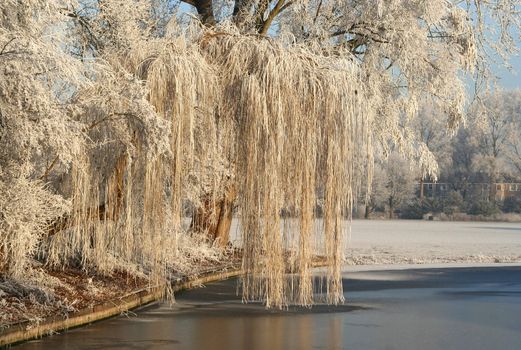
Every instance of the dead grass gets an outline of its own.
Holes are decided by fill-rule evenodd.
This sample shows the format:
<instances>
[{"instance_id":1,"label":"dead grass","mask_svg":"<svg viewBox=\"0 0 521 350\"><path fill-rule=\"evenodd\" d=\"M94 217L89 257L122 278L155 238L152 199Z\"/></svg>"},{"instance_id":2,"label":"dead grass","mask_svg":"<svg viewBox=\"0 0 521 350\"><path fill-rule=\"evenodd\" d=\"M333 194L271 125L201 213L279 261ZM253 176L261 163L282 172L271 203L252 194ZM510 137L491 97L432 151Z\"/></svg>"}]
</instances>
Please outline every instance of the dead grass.
<instances>
[{"instance_id":1,"label":"dead grass","mask_svg":"<svg viewBox=\"0 0 521 350\"><path fill-rule=\"evenodd\" d=\"M12 280L3 279L0 283L0 303L2 307L2 312L0 318L0 327L8 327L16 323L25 322L29 324L36 324L51 316L66 316L71 313L110 300L115 299L136 290L149 287L149 279L139 278L122 271L115 271L108 275L101 275L68 268L64 270L39 270L40 277L55 280L54 286L42 291L42 286L23 285Z\"/></svg>"}]
</instances>

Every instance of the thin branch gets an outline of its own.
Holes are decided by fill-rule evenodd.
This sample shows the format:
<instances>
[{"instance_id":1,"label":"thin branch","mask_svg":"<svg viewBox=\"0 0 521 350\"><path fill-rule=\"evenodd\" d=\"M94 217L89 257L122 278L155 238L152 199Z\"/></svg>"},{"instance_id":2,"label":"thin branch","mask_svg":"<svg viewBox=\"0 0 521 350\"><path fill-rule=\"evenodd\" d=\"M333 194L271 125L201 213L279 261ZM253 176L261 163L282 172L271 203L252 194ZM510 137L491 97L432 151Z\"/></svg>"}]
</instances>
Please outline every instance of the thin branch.
<instances>
[{"instance_id":1,"label":"thin branch","mask_svg":"<svg viewBox=\"0 0 521 350\"><path fill-rule=\"evenodd\" d=\"M60 157L56 156L51 163L47 168L44 173L40 178L40 180L44 180L44 182L47 178L47 177L56 164L59 158Z\"/></svg>"},{"instance_id":2,"label":"thin branch","mask_svg":"<svg viewBox=\"0 0 521 350\"><path fill-rule=\"evenodd\" d=\"M117 116L120 117L132 117L137 118L131 113L114 113L95 121L85 128L83 130L84 133L93 129L99 125L104 122L112 119ZM45 180L56 164L59 159L59 156L56 156L40 178L40 180Z\"/></svg>"},{"instance_id":3,"label":"thin branch","mask_svg":"<svg viewBox=\"0 0 521 350\"><path fill-rule=\"evenodd\" d=\"M261 0L258 5L256 10L254 16L256 23L256 27L260 30L263 24L263 18L266 11L269 7L269 0Z\"/></svg>"},{"instance_id":4,"label":"thin branch","mask_svg":"<svg viewBox=\"0 0 521 350\"><path fill-rule=\"evenodd\" d=\"M319 15L322 5L322 0L320 0L319 4L317 8L313 22L315 25L317 20L319 16Z\"/></svg>"},{"instance_id":5,"label":"thin branch","mask_svg":"<svg viewBox=\"0 0 521 350\"><path fill-rule=\"evenodd\" d=\"M92 30L90 25L87 20L76 11L75 10L71 11L67 9L61 9L61 13L66 16L75 19L81 27L85 30L87 35L88 35L87 42L93 50L98 50L102 47L101 43Z\"/></svg>"},{"instance_id":6,"label":"thin branch","mask_svg":"<svg viewBox=\"0 0 521 350\"><path fill-rule=\"evenodd\" d=\"M9 44L15 40L14 36L13 38L12 38L5 44L0 52L0 55L3 55L5 52L5 50Z\"/></svg>"},{"instance_id":7,"label":"thin branch","mask_svg":"<svg viewBox=\"0 0 521 350\"><path fill-rule=\"evenodd\" d=\"M288 8L292 5L293 5L294 1L288 1L288 2L284 4L281 8L279 12L279 14L286 10Z\"/></svg>"},{"instance_id":8,"label":"thin branch","mask_svg":"<svg viewBox=\"0 0 521 350\"><path fill-rule=\"evenodd\" d=\"M285 0L278 0L277 4L275 6L271 12L270 12L268 17L262 26L260 31L259 32L260 35L266 35L273 21L278 14L279 14L285 3Z\"/></svg>"}]
</instances>

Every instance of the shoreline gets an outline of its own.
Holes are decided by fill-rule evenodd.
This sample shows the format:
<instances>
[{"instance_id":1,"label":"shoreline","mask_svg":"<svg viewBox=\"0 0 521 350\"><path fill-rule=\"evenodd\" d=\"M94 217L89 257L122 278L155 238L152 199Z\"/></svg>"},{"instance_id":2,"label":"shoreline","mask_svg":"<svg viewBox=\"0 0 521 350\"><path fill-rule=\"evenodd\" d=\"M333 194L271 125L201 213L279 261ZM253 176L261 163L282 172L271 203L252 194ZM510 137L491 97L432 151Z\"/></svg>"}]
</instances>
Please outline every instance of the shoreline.
<instances>
[{"instance_id":1,"label":"shoreline","mask_svg":"<svg viewBox=\"0 0 521 350\"><path fill-rule=\"evenodd\" d=\"M347 279L350 273L369 271L413 270L435 268L473 268L486 267L495 268L521 266L521 225L511 223L496 224L490 223L456 223L425 221L416 222L400 220L387 221L369 220L353 220L346 242L343 272ZM30 302L31 289L6 297L0 296L0 306L5 317L0 317L0 347L55 332L60 329L72 328L117 315L162 298L162 290L151 290L151 285L123 274L104 277L78 271L70 273L42 271L59 280L48 285L56 290L52 307L56 304L56 312L51 309L38 309L39 306L46 307L45 301L39 304ZM240 275L240 260L238 256L218 262L206 263L191 271L176 274L181 280L173 279L173 291L190 288L199 284ZM238 222L234 220L231 231L232 242L241 238ZM320 274L319 265L325 263L318 258L313 265ZM82 316L77 320L66 324L63 320L70 320L76 316ZM213 274L213 279L200 280ZM75 306L71 310L68 305ZM103 309L108 313L102 314Z\"/></svg>"},{"instance_id":2,"label":"shoreline","mask_svg":"<svg viewBox=\"0 0 521 350\"><path fill-rule=\"evenodd\" d=\"M30 340L47 336L62 331L79 327L116 316L159 300L164 297L165 285L155 286L155 287L140 289L117 298L108 300L96 305L82 309L65 316L52 316L35 325L28 321L18 322L0 330L0 348L2 348ZM203 284L227 279L239 276L243 273L241 269L236 266L232 267L228 266L217 270L213 269L196 275L179 278L171 283L171 287L173 292L194 288Z\"/></svg>"},{"instance_id":3,"label":"shoreline","mask_svg":"<svg viewBox=\"0 0 521 350\"><path fill-rule=\"evenodd\" d=\"M65 316L59 316L49 317L35 325L27 321L16 323L0 330L0 348L5 348L12 345L54 334L58 332L80 327L120 315L124 313L150 304L162 299L164 295L165 286L156 286L156 287L140 289L133 292L78 311ZM507 263L437 263L415 264L384 264L362 265L345 265L342 269L343 274L362 272L395 271L430 269L447 269L521 267L521 262ZM174 292L192 289L206 283L221 281L241 276L244 272L237 266L232 267L228 266L223 268L210 270L193 276L180 278L173 282L171 287ZM319 263L314 268L314 272L321 272L325 267Z\"/></svg>"},{"instance_id":4,"label":"shoreline","mask_svg":"<svg viewBox=\"0 0 521 350\"><path fill-rule=\"evenodd\" d=\"M408 264L383 264L361 265L347 265L342 269L342 273L374 271L391 271L406 270L429 269L446 269L469 268L510 267L521 267L521 262L503 263L504 262L494 263L487 262L483 263L479 262L474 263L470 262L466 262L464 263L442 263Z\"/></svg>"}]
</instances>

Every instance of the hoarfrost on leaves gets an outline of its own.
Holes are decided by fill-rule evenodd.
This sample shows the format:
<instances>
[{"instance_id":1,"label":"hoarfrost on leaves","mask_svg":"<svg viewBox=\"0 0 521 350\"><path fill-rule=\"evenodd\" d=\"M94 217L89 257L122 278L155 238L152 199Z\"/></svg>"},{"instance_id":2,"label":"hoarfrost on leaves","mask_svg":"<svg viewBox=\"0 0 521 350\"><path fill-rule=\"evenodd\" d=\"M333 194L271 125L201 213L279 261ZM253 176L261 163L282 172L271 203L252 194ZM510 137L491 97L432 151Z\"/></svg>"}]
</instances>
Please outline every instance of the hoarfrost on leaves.
<instances>
[{"instance_id":1,"label":"hoarfrost on leaves","mask_svg":"<svg viewBox=\"0 0 521 350\"><path fill-rule=\"evenodd\" d=\"M244 298L261 299L269 306L281 307L293 301L306 306L313 303L312 260L316 253L324 254L329 266L324 285L329 303L340 303L343 299L340 268L346 231L342 218L349 217L358 193L370 193L374 156L398 153L418 166L422 176L436 176L437 164L416 123L420 108L427 103L442 111L449 131L463 123L466 108L464 74L488 77L486 59L492 49L504 55L514 51L513 30L520 26L518 1L472 1L463 6L451 1L377 1L324 0L263 2L210 2L205 8L195 4L203 22L186 23L167 0L144 1L4 0L0 8L0 272L12 278L21 279L36 258L51 266L79 266L106 274L118 269L145 275L159 283L176 271L188 272L199 263L222 260L224 255L204 234L182 225L188 206L210 217L207 228L216 226L225 209L217 210L222 199L235 196L243 233ZM499 23L494 46L485 32L485 17ZM324 220L320 229L314 225L317 203L322 205ZM283 211L295 220L291 230L281 224ZM295 272L288 281L286 271Z\"/></svg>"}]
</instances>

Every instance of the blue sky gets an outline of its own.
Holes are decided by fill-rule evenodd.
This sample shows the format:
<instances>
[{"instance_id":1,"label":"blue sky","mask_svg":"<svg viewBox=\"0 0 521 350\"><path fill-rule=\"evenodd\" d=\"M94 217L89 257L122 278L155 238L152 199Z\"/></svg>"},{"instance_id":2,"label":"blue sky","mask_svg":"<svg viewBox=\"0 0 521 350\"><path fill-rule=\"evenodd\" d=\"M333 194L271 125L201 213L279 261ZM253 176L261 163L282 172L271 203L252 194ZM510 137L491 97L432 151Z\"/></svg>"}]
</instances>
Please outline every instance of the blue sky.
<instances>
[{"instance_id":1,"label":"blue sky","mask_svg":"<svg viewBox=\"0 0 521 350\"><path fill-rule=\"evenodd\" d=\"M504 68L499 68L495 69L495 73L500 77L499 86L505 89L510 89L521 88L521 55L518 55L511 58L510 62L515 72L511 72Z\"/></svg>"}]
</instances>

